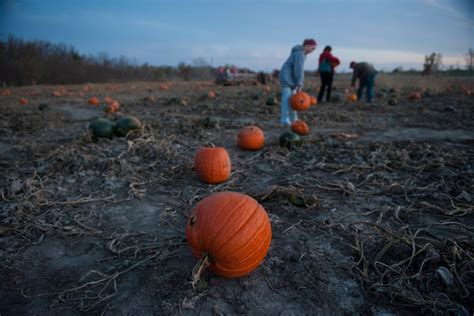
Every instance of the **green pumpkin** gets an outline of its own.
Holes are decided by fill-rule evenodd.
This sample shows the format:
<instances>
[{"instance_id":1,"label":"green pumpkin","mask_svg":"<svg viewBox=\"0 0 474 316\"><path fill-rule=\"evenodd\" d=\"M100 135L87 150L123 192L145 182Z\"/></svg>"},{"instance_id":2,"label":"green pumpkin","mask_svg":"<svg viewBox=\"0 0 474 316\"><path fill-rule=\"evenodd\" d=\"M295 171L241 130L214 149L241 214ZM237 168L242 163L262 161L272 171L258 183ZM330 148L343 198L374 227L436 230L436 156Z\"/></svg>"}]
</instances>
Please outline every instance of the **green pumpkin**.
<instances>
[{"instance_id":1,"label":"green pumpkin","mask_svg":"<svg viewBox=\"0 0 474 316\"><path fill-rule=\"evenodd\" d=\"M285 147L291 150L298 146L302 145L302 141L299 135L293 132L284 132L279 138L279 144L281 147Z\"/></svg>"},{"instance_id":2,"label":"green pumpkin","mask_svg":"<svg viewBox=\"0 0 474 316\"><path fill-rule=\"evenodd\" d=\"M130 131L143 128L142 127L142 123L136 118L131 116L123 116L116 122L115 127L115 132L117 136L126 136Z\"/></svg>"},{"instance_id":3,"label":"green pumpkin","mask_svg":"<svg viewBox=\"0 0 474 316\"><path fill-rule=\"evenodd\" d=\"M388 104L392 106L396 106L398 104L398 100L394 97L391 97L388 102Z\"/></svg>"},{"instance_id":4,"label":"green pumpkin","mask_svg":"<svg viewBox=\"0 0 474 316\"><path fill-rule=\"evenodd\" d=\"M333 94L331 97L331 101L334 102L341 102L342 99L340 94Z\"/></svg>"},{"instance_id":5,"label":"green pumpkin","mask_svg":"<svg viewBox=\"0 0 474 316\"><path fill-rule=\"evenodd\" d=\"M251 99L256 101L260 100L261 96L261 93L257 93L253 95L252 96L251 98L253 98Z\"/></svg>"},{"instance_id":6,"label":"green pumpkin","mask_svg":"<svg viewBox=\"0 0 474 316\"><path fill-rule=\"evenodd\" d=\"M199 124L205 128L214 128L218 126L219 125L219 121L218 119L214 117L210 117L208 116L200 121Z\"/></svg>"},{"instance_id":7,"label":"green pumpkin","mask_svg":"<svg viewBox=\"0 0 474 316\"><path fill-rule=\"evenodd\" d=\"M94 137L99 138L112 138L114 134L114 132L115 124L111 121L107 119L103 118L98 118L89 125L89 129L90 129Z\"/></svg>"},{"instance_id":8,"label":"green pumpkin","mask_svg":"<svg viewBox=\"0 0 474 316\"><path fill-rule=\"evenodd\" d=\"M383 99L387 97L387 94L385 92L381 91L380 91L376 93L376 98L381 99Z\"/></svg>"},{"instance_id":9,"label":"green pumpkin","mask_svg":"<svg viewBox=\"0 0 474 316\"><path fill-rule=\"evenodd\" d=\"M266 102L266 105L273 106L277 105L278 103L278 101L276 97L272 96L268 98Z\"/></svg>"}]
</instances>

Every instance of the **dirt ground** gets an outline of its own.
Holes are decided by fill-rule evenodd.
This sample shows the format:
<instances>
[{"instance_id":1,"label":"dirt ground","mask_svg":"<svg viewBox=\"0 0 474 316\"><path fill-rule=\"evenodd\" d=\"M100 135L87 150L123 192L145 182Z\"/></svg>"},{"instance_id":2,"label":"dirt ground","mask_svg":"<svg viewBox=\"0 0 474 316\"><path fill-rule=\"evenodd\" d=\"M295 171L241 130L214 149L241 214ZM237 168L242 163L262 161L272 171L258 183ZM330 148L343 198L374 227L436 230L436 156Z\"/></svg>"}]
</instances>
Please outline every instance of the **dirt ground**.
<instances>
[{"instance_id":1,"label":"dirt ground","mask_svg":"<svg viewBox=\"0 0 474 316\"><path fill-rule=\"evenodd\" d=\"M377 98L373 104L346 102L347 77L335 82L335 93L343 98L338 102L322 103L299 115L312 128L301 146L291 151L278 145L278 136L287 129L278 125L279 107L264 104L268 97L279 92L276 84L266 93L262 86L218 87L209 82L174 82L169 91L160 91L158 83L95 84L91 91L83 92L83 85L65 86L70 95L52 98L53 86L12 88L13 96L0 96L0 266L0 315L84 314L126 315L176 314L331 315L404 315L409 314L472 315L474 311L474 96L465 95L458 86L474 87L474 78L452 80L453 92L447 92L443 84L423 90L421 101L408 101L407 96L415 87L402 87L398 79L380 78ZM187 216L199 200L217 191L238 191L252 196L264 206L271 219L273 237L269 252L263 263L250 276L230 280L206 272L195 290L191 285L191 272L196 261L186 243L184 232ZM218 186L200 183L192 169L195 151L208 142L225 147L231 156L233 170L229 181ZM92 140L87 127L97 117L115 118L120 115L134 115L146 125L143 131L130 133L126 138ZM242 152L235 143L238 130L249 124L260 126L266 135L265 148L257 152ZM94 94L103 99L107 94L121 101L121 114L105 114L102 107L87 105L87 98ZM379 92L396 86L397 106L388 105L389 96ZM308 91L314 95L317 82L308 82ZM29 105L19 105L18 97L28 97ZM217 124L205 124L205 117L217 118ZM215 98L206 97L209 90L218 92Z\"/></svg>"}]
</instances>

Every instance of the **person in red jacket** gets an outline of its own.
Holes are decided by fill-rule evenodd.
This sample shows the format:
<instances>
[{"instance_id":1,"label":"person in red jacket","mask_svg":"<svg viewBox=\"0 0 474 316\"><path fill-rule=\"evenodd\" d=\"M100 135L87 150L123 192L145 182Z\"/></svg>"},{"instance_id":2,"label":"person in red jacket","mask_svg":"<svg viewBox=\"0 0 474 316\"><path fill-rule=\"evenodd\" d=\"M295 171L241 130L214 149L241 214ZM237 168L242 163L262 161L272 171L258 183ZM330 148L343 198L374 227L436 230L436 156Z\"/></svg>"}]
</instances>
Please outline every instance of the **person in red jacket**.
<instances>
[{"instance_id":1,"label":"person in red jacket","mask_svg":"<svg viewBox=\"0 0 474 316\"><path fill-rule=\"evenodd\" d=\"M326 89L327 89L326 98L327 102L330 102L332 87L333 80L334 76L334 70L340 63L339 59L335 57L331 54L332 48L331 46L326 46L323 51L320 55L319 60L319 70L321 81L321 87L318 96L318 103L322 101Z\"/></svg>"}]
</instances>

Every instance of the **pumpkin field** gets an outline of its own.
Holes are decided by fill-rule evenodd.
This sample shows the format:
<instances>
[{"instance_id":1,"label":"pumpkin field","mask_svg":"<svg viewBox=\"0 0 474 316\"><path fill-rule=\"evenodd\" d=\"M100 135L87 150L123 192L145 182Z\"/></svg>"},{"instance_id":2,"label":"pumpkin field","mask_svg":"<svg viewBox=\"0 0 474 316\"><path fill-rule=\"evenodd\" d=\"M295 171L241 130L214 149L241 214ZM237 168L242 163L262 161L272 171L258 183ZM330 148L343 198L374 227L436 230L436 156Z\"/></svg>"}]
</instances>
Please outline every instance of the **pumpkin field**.
<instances>
[{"instance_id":1,"label":"pumpkin field","mask_svg":"<svg viewBox=\"0 0 474 316\"><path fill-rule=\"evenodd\" d=\"M291 128L279 126L280 98L278 82L260 85L219 86L209 81L146 82L0 88L0 285L0 315L54 315L98 314L102 315L203 314L301 315L306 314L350 315L404 315L409 314L470 315L474 313L474 112L474 78L379 74L376 81L376 99L370 104L353 99L349 75L337 75L331 103L314 104L320 80L307 77L305 90L313 98L312 105L298 112L300 122ZM198 259L190 248L210 234L223 259L246 251L256 256L242 270L235 261L223 266L196 266ZM216 211L218 201L231 206L237 205L257 219L232 230L215 228L230 222L221 216L200 216L198 204L213 195L207 206ZM228 239L238 233L261 238L232 248ZM220 158L219 171L209 170L208 162Z\"/></svg>"}]
</instances>

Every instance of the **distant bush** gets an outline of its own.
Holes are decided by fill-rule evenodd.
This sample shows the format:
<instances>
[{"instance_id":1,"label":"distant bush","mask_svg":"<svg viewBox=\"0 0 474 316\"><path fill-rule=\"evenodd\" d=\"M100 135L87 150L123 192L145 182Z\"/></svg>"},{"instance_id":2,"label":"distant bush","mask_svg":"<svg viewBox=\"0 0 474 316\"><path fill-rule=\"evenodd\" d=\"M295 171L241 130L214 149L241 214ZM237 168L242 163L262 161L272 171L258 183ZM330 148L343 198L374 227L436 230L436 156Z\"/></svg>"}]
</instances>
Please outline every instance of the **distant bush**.
<instances>
[{"instance_id":1,"label":"distant bush","mask_svg":"<svg viewBox=\"0 0 474 316\"><path fill-rule=\"evenodd\" d=\"M165 66L153 66L146 63L142 65L135 64L125 57L113 58L104 53L93 56L87 56L79 53L74 47L63 44L54 44L46 41L32 40L23 40L10 35L5 39L0 39L0 84L13 85L52 84L73 84L89 82L151 81L180 79L187 80L214 80L215 69L210 66L201 64L193 66L182 63L177 67Z\"/></svg>"}]
</instances>

